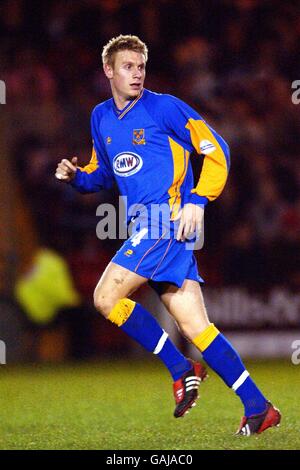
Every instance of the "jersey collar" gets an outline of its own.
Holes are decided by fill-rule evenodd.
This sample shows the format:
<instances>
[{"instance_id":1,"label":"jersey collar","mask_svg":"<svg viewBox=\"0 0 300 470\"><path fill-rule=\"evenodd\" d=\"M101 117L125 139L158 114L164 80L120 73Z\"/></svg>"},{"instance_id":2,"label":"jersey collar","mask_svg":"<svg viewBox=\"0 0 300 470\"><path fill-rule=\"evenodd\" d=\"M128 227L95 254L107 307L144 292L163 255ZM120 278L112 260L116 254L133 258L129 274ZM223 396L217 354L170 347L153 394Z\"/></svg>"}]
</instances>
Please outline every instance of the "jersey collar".
<instances>
[{"instance_id":1,"label":"jersey collar","mask_svg":"<svg viewBox=\"0 0 300 470\"><path fill-rule=\"evenodd\" d=\"M116 106L114 100L113 101L113 106L116 114L118 118L118 120L121 120L135 105L142 97L144 92L144 88L143 88L138 96L134 100L129 102L122 110L119 110Z\"/></svg>"}]
</instances>

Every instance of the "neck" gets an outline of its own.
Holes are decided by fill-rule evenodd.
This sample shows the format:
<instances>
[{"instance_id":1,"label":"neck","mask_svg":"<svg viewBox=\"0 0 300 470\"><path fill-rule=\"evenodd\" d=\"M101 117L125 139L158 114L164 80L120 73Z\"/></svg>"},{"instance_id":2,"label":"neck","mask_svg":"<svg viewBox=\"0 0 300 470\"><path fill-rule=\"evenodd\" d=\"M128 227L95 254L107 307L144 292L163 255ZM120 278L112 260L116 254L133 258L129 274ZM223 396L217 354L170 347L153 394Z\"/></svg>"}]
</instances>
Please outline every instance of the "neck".
<instances>
[{"instance_id":1,"label":"neck","mask_svg":"<svg viewBox=\"0 0 300 470\"><path fill-rule=\"evenodd\" d=\"M132 101L137 98L138 95L134 97L130 98L128 97L124 97L124 96L119 94L116 90L112 89L112 93L115 104L117 108L117 109L121 110L125 108L128 104L131 100Z\"/></svg>"},{"instance_id":2,"label":"neck","mask_svg":"<svg viewBox=\"0 0 300 470\"><path fill-rule=\"evenodd\" d=\"M120 110L121 110L126 107L130 100L129 99L119 95L115 93L113 93L113 98L117 108Z\"/></svg>"}]
</instances>

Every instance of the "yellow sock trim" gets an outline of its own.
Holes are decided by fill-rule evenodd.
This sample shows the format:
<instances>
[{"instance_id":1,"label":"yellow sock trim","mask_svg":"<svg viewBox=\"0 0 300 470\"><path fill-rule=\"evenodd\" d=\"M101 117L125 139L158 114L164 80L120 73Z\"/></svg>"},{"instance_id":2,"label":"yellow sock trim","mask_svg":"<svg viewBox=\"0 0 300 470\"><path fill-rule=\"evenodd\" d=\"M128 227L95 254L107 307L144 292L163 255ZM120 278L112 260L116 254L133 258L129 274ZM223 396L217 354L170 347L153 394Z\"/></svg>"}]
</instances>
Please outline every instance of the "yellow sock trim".
<instances>
[{"instance_id":1,"label":"yellow sock trim","mask_svg":"<svg viewBox=\"0 0 300 470\"><path fill-rule=\"evenodd\" d=\"M192 341L197 348L202 352L211 344L220 332L219 331L215 326L214 324L210 324L206 329L195 338Z\"/></svg>"},{"instance_id":2,"label":"yellow sock trim","mask_svg":"<svg viewBox=\"0 0 300 470\"><path fill-rule=\"evenodd\" d=\"M122 298L124 299L119 300L115 306L113 308L108 317L108 320L120 327L121 326L125 323L131 314L136 304L137 303L127 298Z\"/></svg>"}]
</instances>

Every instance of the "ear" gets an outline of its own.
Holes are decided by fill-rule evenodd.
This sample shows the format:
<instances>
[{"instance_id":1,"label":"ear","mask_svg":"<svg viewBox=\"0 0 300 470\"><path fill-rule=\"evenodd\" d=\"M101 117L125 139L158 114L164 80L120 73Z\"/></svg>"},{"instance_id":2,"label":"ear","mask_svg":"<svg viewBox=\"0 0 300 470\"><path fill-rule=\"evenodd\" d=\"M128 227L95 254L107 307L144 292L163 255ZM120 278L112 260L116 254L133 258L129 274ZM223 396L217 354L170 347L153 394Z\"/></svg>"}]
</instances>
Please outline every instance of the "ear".
<instances>
[{"instance_id":1,"label":"ear","mask_svg":"<svg viewBox=\"0 0 300 470\"><path fill-rule=\"evenodd\" d=\"M103 69L105 74L108 79L112 79L113 77L113 67L107 63L106 62L103 66Z\"/></svg>"}]
</instances>

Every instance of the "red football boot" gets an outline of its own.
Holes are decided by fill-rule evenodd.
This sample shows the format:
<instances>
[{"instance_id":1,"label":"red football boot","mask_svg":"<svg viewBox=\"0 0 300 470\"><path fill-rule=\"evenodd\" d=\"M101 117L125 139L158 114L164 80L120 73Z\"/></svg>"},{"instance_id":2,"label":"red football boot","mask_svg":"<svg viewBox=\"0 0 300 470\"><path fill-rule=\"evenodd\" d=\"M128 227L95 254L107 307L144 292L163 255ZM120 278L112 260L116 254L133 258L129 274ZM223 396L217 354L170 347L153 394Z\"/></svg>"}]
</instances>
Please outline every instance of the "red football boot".
<instances>
[{"instance_id":1,"label":"red football boot","mask_svg":"<svg viewBox=\"0 0 300 470\"><path fill-rule=\"evenodd\" d=\"M280 411L269 402L267 402L267 407L265 411L259 414L248 417L243 417L240 424L239 428L236 433L237 435L248 436L255 434L259 434L271 427L279 426L281 419L281 415Z\"/></svg>"},{"instance_id":2,"label":"red football boot","mask_svg":"<svg viewBox=\"0 0 300 470\"><path fill-rule=\"evenodd\" d=\"M173 383L173 389L176 405L174 413L174 417L178 418L184 416L188 411L192 407L196 405L196 400L198 397L198 389L200 382L205 380L207 377L207 372L205 367L200 363L190 360L192 368L181 376L178 380Z\"/></svg>"}]
</instances>

